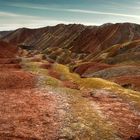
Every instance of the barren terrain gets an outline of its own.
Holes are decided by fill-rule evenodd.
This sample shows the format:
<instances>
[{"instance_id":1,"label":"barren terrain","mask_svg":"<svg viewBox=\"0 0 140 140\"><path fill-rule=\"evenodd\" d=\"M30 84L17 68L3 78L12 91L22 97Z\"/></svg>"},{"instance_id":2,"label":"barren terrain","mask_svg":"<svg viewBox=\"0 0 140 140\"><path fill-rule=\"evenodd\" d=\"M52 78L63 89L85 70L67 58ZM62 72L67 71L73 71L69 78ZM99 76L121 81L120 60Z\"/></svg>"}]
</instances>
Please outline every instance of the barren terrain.
<instances>
[{"instance_id":1,"label":"barren terrain","mask_svg":"<svg viewBox=\"0 0 140 140\"><path fill-rule=\"evenodd\" d=\"M140 42L139 25L135 25L135 28L132 28L132 24L128 24L105 25L98 27L86 27L82 25L58 25L54 27L50 27L32 30L30 29L21 29L5 34L1 40L8 40L10 43L4 41L0 41L0 140L140 140L140 83L139 79L140 75L139 64L139 50ZM121 29L130 30L134 32L134 37L125 35L126 34ZM121 38L115 41L115 39L121 34ZM82 52L78 49L84 45ZM103 35L108 32L108 36ZM38 36L42 35L38 40ZM29 38L25 38L29 35Z\"/></svg>"}]
</instances>

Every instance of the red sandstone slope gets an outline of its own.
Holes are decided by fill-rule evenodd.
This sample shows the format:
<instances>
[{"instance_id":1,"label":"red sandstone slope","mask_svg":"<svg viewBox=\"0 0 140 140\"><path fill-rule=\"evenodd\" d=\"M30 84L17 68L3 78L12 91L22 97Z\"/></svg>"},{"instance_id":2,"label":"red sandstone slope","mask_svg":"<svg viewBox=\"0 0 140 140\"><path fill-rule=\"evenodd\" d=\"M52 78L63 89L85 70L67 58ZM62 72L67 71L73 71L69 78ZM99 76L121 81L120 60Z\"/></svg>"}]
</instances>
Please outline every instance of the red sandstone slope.
<instances>
[{"instance_id":1,"label":"red sandstone slope","mask_svg":"<svg viewBox=\"0 0 140 140\"><path fill-rule=\"evenodd\" d=\"M123 24L119 23L117 24L107 24L100 26L88 26L73 24L68 25L60 24L55 26L37 29L26 29L28 28L16 29L18 30L12 32L3 38L3 39L15 44L24 44L29 46L33 46L36 48L44 49L50 47L56 47L67 48L77 53L83 52L84 53L92 53L96 54L105 49L111 46L116 44L134 40L140 38L140 26L136 24L124 23Z\"/></svg>"},{"instance_id":2,"label":"red sandstone slope","mask_svg":"<svg viewBox=\"0 0 140 140\"><path fill-rule=\"evenodd\" d=\"M135 40L137 41L132 41L121 44L118 44L111 47L105 50L100 52L98 55L92 57L94 58L90 59L89 58L90 64L86 59L87 63L84 62L82 65L82 63L76 66L75 66L73 70L78 73L83 77L99 77L101 78L110 80L115 82L123 86L123 87L130 88L137 90L140 90L140 81L138 80L140 76L140 40Z\"/></svg>"},{"instance_id":3,"label":"red sandstone slope","mask_svg":"<svg viewBox=\"0 0 140 140\"><path fill-rule=\"evenodd\" d=\"M75 51L79 52L79 51L92 53L96 54L105 49L111 46L116 44L125 42L135 40L139 38L140 38L140 26L135 24L125 23L121 24L117 23L119 24L107 24L97 27L92 27L88 28L82 32L80 36L75 40L74 41L70 46L72 46L72 50Z\"/></svg>"},{"instance_id":4,"label":"red sandstone slope","mask_svg":"<svg viewBox=\"0 0 140 140\"><path fill-rule=\"evenodd\" d=\"M30 29L24 28L18 29L10 33L6 36L1 39L5 40L13 44L19 44L31 46L39 48L56 47L60 45L60 47L64 47L70 40L70 43L78 36L81 31L86 28L85 26L81 25L72 24L70 25L58 24L60 25L53 26L37 29Z\"/></svg>"},{"instance_id":5,"label":"red sandstone slope","mask_svg":"<svg viewBox=\"0 0 140 140\"><path fill-rule=\"evenodd\" d=\"M82 25L71 24L69 25L68 25L61 24L57 25L53 27L47 27L45 32L38 37L40 38L36 38L36 41L34 38L30 38L25 41L25 44L28 44L30 46L35 46L35 48L40 49L40 50L45 49L49 47L53 47L66 48L69 44L73 42L73 40L79 36L80 34L86 27Z\"/></svg>"},{"instance_id":6,"label":"red sandstone slope","mask_svg":"<svg viewBox=\"0 0 140 140\"><path fill-rule=\"evenodd\" d=\"M33 35L34 39L36 36L36 34L40 34L38 36L43 33L44 30L45 32L45 28L33 29L23 28L19 28L21 29L18 29L14 31L12 31L2 37L1 40L3 40L15 45L17 45L21 43L24 43L26 39L31 38Z\"/></svg>"},{"instance_id":7,"label":"red sandstone slope","mask_svg":"<svg viewBox=\"0 0 140 140\"><path fill-rule=\"evenodd\" d=\"M0 39L3 38L7 35L11 33L13 31L0 31Z\"/></svg>"},{"instance_id":8,"label":"red sandstone slope","mask_svg":"<svg viewBox=\"0 0 140 140\"><path fill-rule=\"evenodd\" d=\"M8 58L15 57L18 50L18 48L6 42L2 41L0 41L0 58Z\"/></svg>"}]
</instances>

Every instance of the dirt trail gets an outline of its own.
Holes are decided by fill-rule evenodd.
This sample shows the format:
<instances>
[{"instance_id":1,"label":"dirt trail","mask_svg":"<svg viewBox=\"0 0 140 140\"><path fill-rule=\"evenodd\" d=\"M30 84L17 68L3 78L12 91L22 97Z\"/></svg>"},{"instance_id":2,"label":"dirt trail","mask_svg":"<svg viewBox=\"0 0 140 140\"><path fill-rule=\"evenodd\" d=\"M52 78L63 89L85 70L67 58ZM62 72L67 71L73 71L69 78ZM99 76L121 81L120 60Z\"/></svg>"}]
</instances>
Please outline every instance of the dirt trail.
<instances>
[{"instance_id":1,"label":"dirt trail","mask_svg":"<svg viewBox=\"0 0 140 140\"><path fill-rule=\"evenodd\" d=\"M57 111L59 112L60 120L61 128L59 132L59 139L68 140L90 140L88 139L94 140L98 140L102 139L107 140L119 140L119 137L118 137L116 132L113 130L112 129L111 125L104 120L100 114L100 112L95 110L98 109L94 106L92 102L89 102L89 100L85 98L81 97L81 94L72 90L66 89L57 88L55 89L51 87L47 87L47 90L49 90L49 93L53 94L53 96L55 96L58 102Z\"/></svg>"},{"instance_id":2,"label":"dirt trail","mask_svg":"<svg viewBox=\"0 0 140 140\"><path fill-rule=\"evenodd\" d=\"M40 75L38 80L38 85L45 94L51 94L55 99L57 101L56 114L51 114L53 115L57 115L56 117L60 127L57 134L58 134L58 138L56 139L63 140L102 140L100 139L107 140L119 140L121 139L117 136L117 132L115 132L110 124L111 123L106 122L103 117L100 113L101 113L96 107L93 103L86 98L82 97L80 91L62 87L58 87L46 86L45 82L48 78L43 75Z\"/></svg>"}]
</instances>

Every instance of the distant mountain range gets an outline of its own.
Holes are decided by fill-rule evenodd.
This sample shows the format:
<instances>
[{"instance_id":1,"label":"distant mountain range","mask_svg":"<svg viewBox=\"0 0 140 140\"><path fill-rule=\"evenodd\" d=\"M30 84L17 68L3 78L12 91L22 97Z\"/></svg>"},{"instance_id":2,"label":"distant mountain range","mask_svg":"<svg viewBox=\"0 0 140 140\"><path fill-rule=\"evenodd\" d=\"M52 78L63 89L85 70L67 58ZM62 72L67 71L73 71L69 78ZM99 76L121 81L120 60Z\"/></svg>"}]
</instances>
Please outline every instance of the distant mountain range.
<instances>
[{"instance_id":1,"label":"distant mountain range","mask_svg":"<svg viewBox=\"0 0 140 140\"><path fill-rule=\"evenodd\" d=\"M86 26L78 24L71 24L67 25L61 24L54 26L52 26L36 29L21 28L13 31L6 31L0 32L0 40L5 41L13 45L21 47L23 49L29 50L30 53L40 53L44 54L45 58L50 59L55 62L66 64L69 64L71 70L78 73L83 77L99 77L113 81L118 83L125 87L132 88L136 90L140 90L140 84L139 80L140 76L140 25L136 24L128 23L118 23L116 24L106 24L99 26Z\"/></svg>"}]
</instances>

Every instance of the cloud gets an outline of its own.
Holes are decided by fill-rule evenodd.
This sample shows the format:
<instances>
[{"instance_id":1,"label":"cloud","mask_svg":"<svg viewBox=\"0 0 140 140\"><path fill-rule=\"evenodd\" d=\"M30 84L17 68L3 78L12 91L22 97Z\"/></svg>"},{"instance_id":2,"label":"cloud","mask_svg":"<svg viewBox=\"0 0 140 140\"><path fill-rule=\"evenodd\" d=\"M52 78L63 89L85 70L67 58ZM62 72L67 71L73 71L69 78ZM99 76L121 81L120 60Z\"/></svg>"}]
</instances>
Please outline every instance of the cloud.
<instances>
[{"instance_id":1,"label":"cloud","mask_svg":"<svg viewBox=\"0 0 140 140\"><path fill-rule=\"evenodd\" d=\"M130 9L135 10L137 9L138 11L140 8L140 2L133 2L131 5L127 3L120 3L112 1L110 1L111 7L116 9L116 7L119 11L121 7L122 8L130 10Z\"/></svg>"},{"instance_id":2,"label":"cloud","mask_svg":"<svg viewBox=\"0 0 140 140\"><path fill-rule=\"evenodd\" d=\"M135 3L140 5L140 1L136 1Z\"/></svg>"},{"instance_id":3,"label":"cloud","mask_svg":"<svg viewBox=\"0 0 140 140\"><path fill-rule=\"evenodd\" d=\"M26 14L19 14L10 12L0 11L0 17L5 17L9 18L7 17L16 18L20 17L27 18L34 18L38 16L24 15Z\"/></svg>"},{"instance_id":4,"label":"cloud","mask_svg":"<svg viewBox=\"0 0 140 140\"><path fill-rule=\"evenodd\" d=\"M52 18L49 16L44 16L37 14L34 16L30 14L30 15L15 13L10 12L0 11L0 30L5 30L21 28L23 27L34 28L45 27L43 26L53 25L51 26L61 23L67 24L72 23L82 24L89 25L100 25L107 22L114 22L112 23L121 22L128 22L139 23L140 21L140 16L138 15L118 13L116 12L105 12L93 10L74 9L64 9L66 8L61 9L60 7L53 5L50 6L46 5L39 5L31 4L23 3L25 4L17 3L7 3L6 5L8 6L28 8L42 10L48 10L57 12L61 11L62 12L68 12L72 13L73 16L75 12L76 13L80 13L75 15L82 15L86 17L86 13L88 17L93 17L95 18L87 18L87 20L78 18L68 18L62 19L63 16L60 18L57 17L57 19L53 17ZM98 19L99 15L104 15L101 17L106 17L104 18L99 18ZM94 20L97 16L97 21L96 19L94 23ZM38 13L38 11L34 11L37 13ZM120 6L115 6L118 7ZM25 9L28 10L30 9ZM90 16L88 16L89 15L90 13ZM61 19L63 20L58 20Z\"/></svg>"},{"instance_id":5,"label":"cloud","mask_svg":"<svg viewBox=\"0 0 140 140\"><path fill-rule=\"evenodd\" d=\"M0 17L4 16L17 17L18 15L13 13L0 11Z\"/></svg>"},{"instance_id":6,"label":"cloud","mask_svg":"<svg viewBox=\"0 0 140 140\"><path fill-rule=\"evenodd\" d=\"M0 31L7 30L13 30L19 28L27 27L28 28L37 28L49 26L51 25L52 26L62 23L65 24L75 23L74 22L68 21L59 20L47 19L39 18L37 17L31 18L24 16L24 18L21 16L16 19L12 18L9 23L9 19L6 19L2 21L0 21ZM85 22L85 24L89 25L91 23Z\"/></svg>"},{"instance_id":7,"label":"cloud","mask_svg":"<svg viewBox=\"0 0 140 140\"><path fill-rule=\"evenodd\" d=\"M19 28L27 27L28 28L37 28L49 26L52 25L50 26L54 26L61 23L66 24L72 24L74 23L81 24L81 23L85 25L98 25L97 23L89 22L72 21L70 21L57 20L49 19L42 19L37 17L33 18L27 18L26 16L26 19L21 16L17 19L11 19L10 23L7 21L9 21L8 19L4 21L2 21L4 22L0 24L0 31L9 30L13 30Z\"/></svg>"},{"instance_id":8,"label":"cloud","mask_svg":"<svg viewBox=\"0 0 140 140\"><path fill-rule=\"evenodd\" d=\"M46 19L42 17L38 16L33 16L21 14L17 14L8 12L0 11L0 30L8 30L20 28L24 27L33 28L43 27L49 25L55 25L59 23L63 23L67 24L68 22L62 20Z\"/></svg>"},{"instance_id":9,"label":"cloud","mask_svg":"<svg viewBox=\"0 0 140 140\"><path fill-rule=\"evenodd\" d=\"M136 18L140 18L140 16L136 15L125 14L117 13L105 12L95 11L87 10L73 9L67 9L67 11L74 12L83 13L92 14L105 15L115 16L124 17Z\"/></svg>"},{"instance_id":10,"label":"cloud","mask_svg":"<svg viewBox=\"0 0 140 140\"><path fill-rule=\"evenodd\" d=\"M124 17L135 18L140 19L140 16L138 15L125 14L121 13L106 12L98 11L91 10L75 9L67 9L57 8L49 7L47 4L46 6L42 5L28 4L21 4L23 5L19 4L15 3L16 4L12 3L11 2L10 6L20 7L27 8L35 9L44 10L59 11L64 12L71 12L78 13L89 14L104 15L120 17ZM139 7L135 7L138 9L140 9ZM114 4L119 4L117 3L111 3ZM132 8L130 7L128 6L128 8Z\"/></svg>"}]
</instances>

